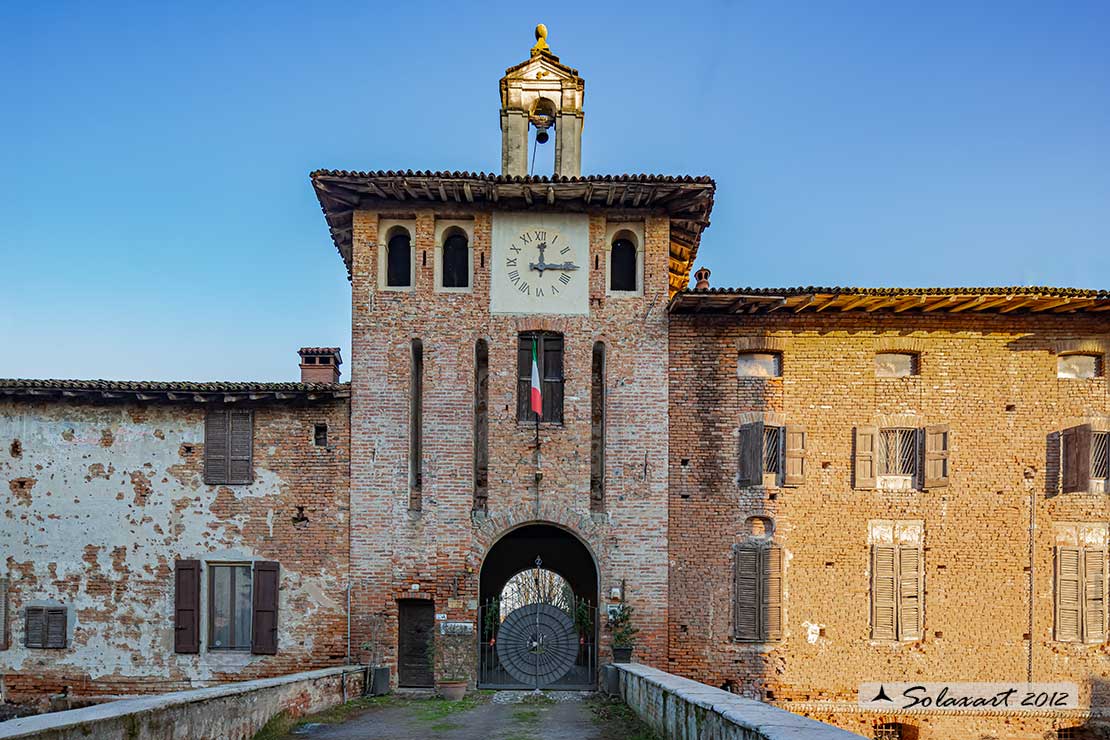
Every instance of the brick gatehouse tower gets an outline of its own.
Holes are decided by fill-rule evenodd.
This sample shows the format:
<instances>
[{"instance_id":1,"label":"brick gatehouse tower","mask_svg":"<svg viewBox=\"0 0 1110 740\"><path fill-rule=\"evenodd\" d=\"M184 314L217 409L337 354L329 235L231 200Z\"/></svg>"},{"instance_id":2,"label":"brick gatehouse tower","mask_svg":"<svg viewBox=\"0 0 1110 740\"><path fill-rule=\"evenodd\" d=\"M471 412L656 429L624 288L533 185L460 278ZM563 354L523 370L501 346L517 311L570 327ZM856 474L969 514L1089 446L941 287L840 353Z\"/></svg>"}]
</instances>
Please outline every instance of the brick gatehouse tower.
<instances>
[{"instance_id":1,"label":"brick gatehouse tower","mask_svg":"<svg viewBox=\"0 0 1110 740\"><path fill-rule=\"evenodd\" d=\"M349 270L353 296L351 536L353 619L358 636L384 629L385 643L396 650L401 685L428 685L431 680L421 637L437 623L489 624L485 611L521 584L534 584L538 570L579 605L580 653L564 684L591 686L608 636L598 628L597 609L623 603L635 604L640 659L666 664L668 610L668 302L687 277L713 202L714 183L707 178L630 175L580 178L584 80L550 51L540 31L529 58L508 70L501 81L502 174L316 171L311 176L336 244ZM555 150L553 175L529 177L529 151L536 140ZM478 685L517 685L519 680L483 658ZM531 410L533 352L542 400L541 414Z\"/></svg>"}]
</instances>

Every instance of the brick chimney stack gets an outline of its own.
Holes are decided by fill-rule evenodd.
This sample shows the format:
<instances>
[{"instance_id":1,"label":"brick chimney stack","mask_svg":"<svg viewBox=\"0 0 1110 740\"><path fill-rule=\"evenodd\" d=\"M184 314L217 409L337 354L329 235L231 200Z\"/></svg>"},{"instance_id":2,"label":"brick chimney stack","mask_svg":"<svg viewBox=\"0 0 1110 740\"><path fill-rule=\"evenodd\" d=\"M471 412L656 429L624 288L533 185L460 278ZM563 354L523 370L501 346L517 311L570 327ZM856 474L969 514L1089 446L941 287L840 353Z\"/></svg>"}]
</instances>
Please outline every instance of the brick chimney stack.
<instances>
[{"instance_id":1,"label":"brick chimney stack","mask_svg":"<svg viewBox=\"0 0 1110 740\"><path fill-rule=\"evenodd\" d=\"M339 347L304 347L298 350L301 359L300 366L302 383L338 383L340 376L340 367L342 363Z\"/></svg>"}]
</instances>

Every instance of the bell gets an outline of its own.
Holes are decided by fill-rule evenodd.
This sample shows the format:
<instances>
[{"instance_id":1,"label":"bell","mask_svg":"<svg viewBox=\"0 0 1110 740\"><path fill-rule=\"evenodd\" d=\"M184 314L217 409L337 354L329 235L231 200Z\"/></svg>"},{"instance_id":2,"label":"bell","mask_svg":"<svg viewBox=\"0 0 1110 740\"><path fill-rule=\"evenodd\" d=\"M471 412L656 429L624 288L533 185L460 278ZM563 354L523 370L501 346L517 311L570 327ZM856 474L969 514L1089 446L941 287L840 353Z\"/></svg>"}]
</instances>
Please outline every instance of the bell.
<instances>
[{"instance_id":1,"label":"bell","mask_svg":"<svg viewBox=\"0 0 1110 740\"><path fill-rule=\"evenodd\" d=\"M536 141L541 144L546 143L550 137L548 131L549 125L544 125L536 124Z\"/></svg>"}]
</instances>

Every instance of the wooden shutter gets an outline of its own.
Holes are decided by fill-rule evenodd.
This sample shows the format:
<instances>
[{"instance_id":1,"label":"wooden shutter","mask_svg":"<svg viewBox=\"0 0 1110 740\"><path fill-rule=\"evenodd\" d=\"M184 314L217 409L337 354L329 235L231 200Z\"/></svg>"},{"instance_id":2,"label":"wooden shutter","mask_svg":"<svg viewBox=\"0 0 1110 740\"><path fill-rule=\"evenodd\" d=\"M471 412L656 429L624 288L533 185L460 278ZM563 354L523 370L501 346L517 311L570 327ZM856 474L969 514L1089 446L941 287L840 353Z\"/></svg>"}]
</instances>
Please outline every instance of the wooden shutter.
<instances>
[{"instance_id":1,"label":"wooden shutter","mask_svg":"<svg viewBox=\"0 0 1110 740\"><path fill-rule=\"evenodd\" d=\"M876 448L877 450L878 429L874 426L861 426L855 428L854 481L854 488L859 489L873 489L877 487Z\"/></svg>"},{"instance_id":2,"label":"wooden shutter","mask_svg":"<svg viewBox=\"0 0 1110 740\"><path fill-rule=\"evenodd\" d=\"M50 607L45 610L46 614L46 631L44 648L63 649L67 647L67 609L63 607Z\"/></svg>"},{"instance_id":3,"label":"wooden shutter","mask_svg":"<svg viewBox=\"0 0 1110 740\"><path fill-rule=\"evenodd\" d=\"M764 611L763 628L763 638L767 640L782 640L783 624L783 602L782 598L783 584L783 565L782 548L775 546L763 551L765 577L762 591Z\"/></svg>"},{"instance_id":4,"label":"wooden shutter","mask_svg":"<svg viewBox=\"0 0 1110 740\"><path fill-rule=\"evenodd\" d=\"M564 344L562 336L548 334L542 338L540 345L542 352L539 359L540 363L543 412L543 420L556 423L563 423L563 405L564 383L563 378Z\"/></svg>"},{"instance_id":5,"label":"wooden shutter","mask_svg":"<svg viewBox=\"0 0 1110 740\"><path fill-rule=\"evenodd\" d=\"M253 442L253 416L251 410L237 409L229 410L229 431L230 447L228 484L250 484L253 479L252 450Z\"/></svg>"},{"instance_id":6,"label":"wooden shutter","mask_svg":"<svg viewBox=\"0 0 1110 740\"><path fill-rule=\"evenodd\" d=\"M933 425L925 428L925 456L924 487L928 489L949 486L949 425Z\"/></svg>"},{"instance_id":7,"label":"wooden shutter","mask_svg":"<svg viewBox=\"0 0 1110 740\"><path fill-rule=\"evenodd\" d=\"M762 485L764 428L762 421L740 426L739 486L753 486Z\"/></svg>"},{"instance_id":8,"label":"wooden shutter","mask_svg":"<svg viewBox=\"0 0 1110 740\"><path fill-rule=\"evenodd\" d=\"M871 580L872 602L872 640L897 640L896 628L897 548L892 545L873 545L872 550L872 569Z\"/></svg>"},{"instance_id":9,"label":"wooden shutter","mask_svg":"<svg viewBox=\"0 0 1110 740\"><path fill-rule=\"evenodd\" d=\"M531 334L520 334L518 338L518 396L517 421L531 421L535 418L530 409L531 366L532 358L532 344L533 338Z\"/></svg>"},{"instance_id":10,"label":"wooden shutter","mask_svg":"<svg viewBox=\"0 0 1110 740\"><path fill-rule=\"evenodd\" d=\"M46 626L47 620L45 607L26 607L25 612L24 635L24 643L26 648L42 648L46 646Z\"/></svg>"},{"instance_id":11,"label":"wooden shutter","mask_svg":"<svg viewBox=\"0 0 1110 740\"><path fill-rule=\"evenodd\" d=\"M1082 550L1072 547L1056 547L1056 585L1055 602L1056 618L1056 641L1071 642L1080 640L1082 582L1080 576L1081 572Z\"/></svg>"},{"instance_id":12,"label":"wooden shutter","mask_svg":"<svg viewBox=\"0 0 1110 740\"><path fill-rule=\"evenodd\" d=\"M783 481L783 486L796 486L804 484L806 447L806 431L804 426L796 425L787 425L784 432L785 442L785 467Z\"/></svg>"},{"instance_id":13,"label":"wooden shutter","mask_svg":"<svg viewBox=\"0 0 1110 740\"><path fill-rule=\"evenodd\" d=\"M1089 643L1101 643L1106 639L1107 609L1106 589L1107 567L1107 553L1100 549L1086 548L1083 553L1083 640Z\"/></svg>"},{"instance_id":14,"label":"wooden shutter","mask_svg":"<svg viewBox=\"0 0 1110 740\"><path fill-rule=\"evenodd\" d=\"M279 578L279 566L278 562L258 561L254 563L253 594L252 642L251 653L272 655L277 653L277 629Z\"/></svg>"},{"instance_id":15,"label":"wooden shutter","mask_svg":"<svg viewBox=\"0 0 1110 740\"><path fill-rule=\"evenodd\" d=\"M201 564L199 560L177 560L175 564L175 610L174 623L175 629L174 650L178 653L195 654L199 652L200 603Z\"/></svg>"},{"instance_id":16,"label":"wooden shutter","mask_svg":"<svg viewBox=\"0 0 1110 740\"><path fill-rule=\"evenodd\" d=\"M205 444L204 475L206 484L224 484L228 482L229 441L228 436L228 410L209 410L206 416L205 425Z\"/></svg>"},{"instance_id":17,"label":"wooden shutter","mask_svg":"<svg viewBox=\"0 0 1110 740\"><path fill-rule=\"evenodd\" d=\"M898 620L899 632L898 639L903 640L920 639L922 631L923 602L922 575L922 551L915 546L901 546L898 552Z\"/></svg>"},{"instance_id":18,"label":"wooden shutter","mask_svg":"<svg viewBox=\"0 0 1110 740\"><path fill-rule=\"evenodd\" d=\"M1062 437L1062 443L1063 489L1064 493L1078 492L1087 492L1090 485L1091 428L1089 424L1074 427L1064 430Z\"/></svg>"},{"instance_id":19,"label":"wooden shutter","mask_svg":"<svg viewBox=\"0 0 1110 740\"><path fill-rule=\"evenodd\" d=\"M759 550L749 547L736 548L735 580L734 637L739 640L756 641L760 639L760 618L761 604L759 584L761 571L760 554Z\"/></svg>"}]
</instances>

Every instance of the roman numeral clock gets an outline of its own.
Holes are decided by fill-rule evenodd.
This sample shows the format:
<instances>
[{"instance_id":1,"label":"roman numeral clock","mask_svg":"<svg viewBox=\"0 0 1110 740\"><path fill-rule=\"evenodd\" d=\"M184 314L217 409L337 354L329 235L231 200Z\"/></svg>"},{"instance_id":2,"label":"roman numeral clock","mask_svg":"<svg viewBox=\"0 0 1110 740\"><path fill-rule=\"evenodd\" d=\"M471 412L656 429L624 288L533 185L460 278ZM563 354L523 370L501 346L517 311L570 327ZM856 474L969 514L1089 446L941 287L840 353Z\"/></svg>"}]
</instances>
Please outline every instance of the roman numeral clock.
<instances>
[{"instance_id":1,"label":"roman numeral clock","mask_svg":"<svg viewBox=\"0 0 1110 740\"><path fill-rule=\"evenodd\" d=\"M588 281L589 277L588 222L586 215L508 213L494 215L493 224L491 295L491 312L498 313L537 314L588 314Z\"/></svg>"}]
</instances>

